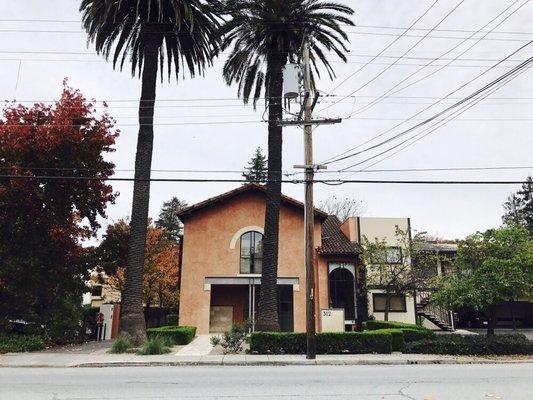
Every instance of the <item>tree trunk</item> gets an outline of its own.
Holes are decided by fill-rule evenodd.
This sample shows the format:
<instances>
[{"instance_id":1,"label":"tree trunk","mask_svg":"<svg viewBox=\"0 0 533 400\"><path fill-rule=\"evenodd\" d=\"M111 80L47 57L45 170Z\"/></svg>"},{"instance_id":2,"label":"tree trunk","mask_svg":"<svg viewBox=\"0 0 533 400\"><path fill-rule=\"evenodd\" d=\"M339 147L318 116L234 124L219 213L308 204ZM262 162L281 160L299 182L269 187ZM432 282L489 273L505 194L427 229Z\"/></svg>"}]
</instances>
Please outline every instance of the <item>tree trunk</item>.
<instances>
[{"instance_id":1,"label":"tree trunk","mask_svg":"<svg viewBox=\"0 0 533 400\"><path fill-rule=\"evenodd\" d=\"M142 90L139 109L139 124L140 124L135 162L135 177L130 227L131 231L128 253L128 264L125 275L125 288L122 300L122 312L120 324L121 334L127 336L136 344L140 344L146 340L145 318L143 313L142 294L143 274L147 231L150 190L150 183L153 143L153 120L156 91L158 60L158 46L155 40L146 44L144 63L142 75Z\"/></svg>"},{"instance_id":2,"label":"tree trunk","mask_svg":"<svg viewBox=\"0 0 533 400\"><path fill-rule=\"evenodd\" d=\"M268 129L268 169L265 219L263 245L263 259L260 296L258 310L256 329L260 331L279 331L279 326L277 302L277 280L278 258L279 226L279 209L281 201L282 155L282 128L278 123L282 118L283 68L286 62L287 56L276 53L268 57L268 68L270 75L268 91L269 116Z\"/></svg>"},{"instance_id":3,"label":"tree trunk","mask_svg":"<svg viewBox=\"0 0 533 400\"><path fill-rule=\"evenodd\" d=\"M488 318L487 333L487 337L489 337L494 336L495 332L495 310L494 306L489 306L488 311Z\"/></svg>"},{"instance_id":4,"label":"tree trunk","mask_svg":"<svg viewBox=\"0 0 533 400\"><path fill-rule=\"evenodd\" d=\"M389 315L390 305L391 295L389 291L387 289L386 294L386 299L384 315L384 320L387 321L388 321Z\"/></svg>"}]
</instances>

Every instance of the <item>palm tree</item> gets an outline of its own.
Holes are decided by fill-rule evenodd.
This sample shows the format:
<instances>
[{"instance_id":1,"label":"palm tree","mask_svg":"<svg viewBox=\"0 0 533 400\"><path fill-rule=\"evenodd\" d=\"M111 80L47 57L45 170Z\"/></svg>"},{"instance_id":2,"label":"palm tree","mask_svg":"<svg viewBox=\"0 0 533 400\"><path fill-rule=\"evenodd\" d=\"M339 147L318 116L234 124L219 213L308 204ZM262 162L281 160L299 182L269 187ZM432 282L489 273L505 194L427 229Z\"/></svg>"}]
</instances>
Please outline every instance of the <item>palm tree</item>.
<instances>
[{"instance_id":1,"label":"palm tree","mask_svg":"<svg viewBox=\"0 0 533 400\"><path fill-rule=\"evenodd\" d=\"M139 130L135 163L135 177L131 221L131 235L129 245L125 287L122 303L121 320L121 334L127 335L136 343L143 341L146 337L142 300L142 281L150 189L150 181L153 144L153 121L158 69L160 69L162 80L165 58L169 81L174 68L177 80L181 70L188 70L191 77L204 71L218 51L217 44L213 39L219 26L218 19L209 0L82 0L80 10L83 15L83 22L90 41L95 43L96 51L108 59L112 54L113 66L122 69L127 59L131 61L133 77L138 73L142 80L142 87L139 108Z\"/></svg>"},{"instance_id":2,"label":"palm tree","mask_svg":"<svg viewBox=\"0 0 533 400\"><path fill-rule=\"evenodd\" d=\"M273 331L279 330L277 310L277 284L279 209L281 199L282 143L282 129L278 122L282 119L282 105L283 69L288 61L294 62L299 58L304 38L311 40L310 48L311 52L310 58L316 75L320 76L318 64L324 66L330 78L334 78L334 72L328 60L326 52L334 52L341 60L346 61L344 53L349 50L344 46L348 38L341 25L354 25L348 17L354 13L351 8L338 3L316 0L228 0L224 2L225 11L231 18L219 29L223 40L221 49L232 48L222 71L227 84L238 83L238 92L246 104L253 95L254 105L261 96L263 88L268 105L268 169L263 254L262 280L258 314L257 329Z\"/></svg>"}]
</instances>

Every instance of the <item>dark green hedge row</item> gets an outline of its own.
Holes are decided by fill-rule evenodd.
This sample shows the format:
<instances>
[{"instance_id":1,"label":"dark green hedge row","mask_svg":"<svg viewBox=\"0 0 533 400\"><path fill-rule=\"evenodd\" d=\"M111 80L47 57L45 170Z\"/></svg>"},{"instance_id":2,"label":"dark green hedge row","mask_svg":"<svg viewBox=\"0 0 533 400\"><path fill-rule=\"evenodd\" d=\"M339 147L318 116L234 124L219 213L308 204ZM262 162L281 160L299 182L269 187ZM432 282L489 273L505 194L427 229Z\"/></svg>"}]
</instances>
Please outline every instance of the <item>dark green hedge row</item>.
<instances>
[{"instance_id":1,"label":"dark green hedge row","mask_svg":"<svg viewBox=\"0 0 533 400\"><path fill-rule=\"evenodd\" d=\"M513 355L517 354L526 355L533 355L533 341L529 340L523 335L519 334L499 335L490 337L474 335L470 336L451 335L439 335L432 339L426 339L404 344L404 353L433 354L466 355Z\"/></svg>"},{"instance_id":2,"label":"dark green hedge row","mask_svg":"<svg viewBox=\"0 0 533 400\"><path fill-rule=\"evenodd\" d=\"M153 338L158 336L162 338L168 339L176 345L185 345L190 343L194 338L196 334L196 327L188 326L164 326L156 328L151 328L147 329L147 334L149 338Z\"/></svg>"},{"instance_id":3,"label":"dark green hedge row","mask_svg":"<svg viewBox=\"0 0 533 400\"><path fill-rule=\"evenodd\" d=\"M392 351L403 351L405 343L408 343L420 340L427 339L431 339L435 337L435 333L429 330L412 329L396 328L391 328L387 329L382 329L367 331L365 332L371 332L378 333L376 332L389 333L392 335Z\"/></svg>"},{"instance_id":4,"label":"dark green hedge row","mask_svg":"<svg viewBox=\"0 0 533 400\"><path fill-rule=\"evenodd\" d=\"M369 331L365 332L322 333L317 333L317 354L352 354L375 353L387 354L391 353L393 336L392 332L378 332ZM306 351L306 333L255 332L250 336L250 351L254 353L263 354L304 354Z\"/></svg>"},{"instance_id":5,"label":"dark green hedge row","mask_svg":"<svg viewBox=\"0 0 533 400\"><path fill-rule=\"evenodd\" d=\"M36 351L41 350L45 348L45 344L42 338L35 336L29 336L13 334L14 335L6 335L0 334L0 354L10 352L19 352Z\"/></svg>"},{"instance_id":6,"label":"dark green hedge row","mask_svg":"<svg viewBox=\"0 0 533 400\"><path fill-rule=\"evenodd\" d=\"M432 332L429 329L419 325L399 322L393 321L386 321L370 320L365 322L365 329L369 330L390 329L407 329L414 330L427 331Z\"/></svg>"}]
</instances>

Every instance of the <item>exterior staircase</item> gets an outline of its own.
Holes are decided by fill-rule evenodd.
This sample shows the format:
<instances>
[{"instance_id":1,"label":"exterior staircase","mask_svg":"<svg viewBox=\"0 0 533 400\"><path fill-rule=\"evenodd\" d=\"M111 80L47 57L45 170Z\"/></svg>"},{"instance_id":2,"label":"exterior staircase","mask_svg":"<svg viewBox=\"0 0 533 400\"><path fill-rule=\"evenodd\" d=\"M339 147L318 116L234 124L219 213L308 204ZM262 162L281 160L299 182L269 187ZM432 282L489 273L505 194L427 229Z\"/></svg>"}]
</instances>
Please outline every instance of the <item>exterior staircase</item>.
<instances>
[{"instance_id":1,"label":"exterior staircase","mask_svg":"<svg viewBox=\"0 0 533 400\"><path fill-rule=\"evenodd\" d=\"M429 300L430 292L421 292L417 293L416 306L416 310L417 316L425 318L440 328L445 331L454 331L453 313L448 308L433 304Z\"/></svg>"}]
</instances>

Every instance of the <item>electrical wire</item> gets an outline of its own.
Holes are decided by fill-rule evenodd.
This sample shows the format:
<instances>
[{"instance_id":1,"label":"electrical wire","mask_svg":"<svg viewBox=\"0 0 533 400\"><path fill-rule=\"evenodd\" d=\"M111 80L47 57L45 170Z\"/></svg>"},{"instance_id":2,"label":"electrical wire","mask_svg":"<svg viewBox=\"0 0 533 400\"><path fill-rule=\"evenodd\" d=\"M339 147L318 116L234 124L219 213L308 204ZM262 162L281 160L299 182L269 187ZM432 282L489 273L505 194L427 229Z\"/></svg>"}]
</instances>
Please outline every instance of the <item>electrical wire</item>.
<instances>
[{"instance_id":1,"label":"electrical wire","mask_svg":"<svg viewBox=\"0 0 533 400\"><path fill-rule=\"evenodd\" d=\"M343 160L349 158L387 143L394 139L407 133L439 117L439 116L463 103L466 98L464 98L442 111L420 123L378 144L358 152L350 154L348 153L382 136L421 114L441 101L448 98L462 89L479 78L484 75L495 67L513 56L532 43L532 41L522 46L508 55L493 66L460 86L437 101L396 125L382 132L368 140L344 152L337 156L332 157L320 163L325 165ZM500 79L511 72L506 73L490 83L493 84ZM528 63L531 58L518 65L520 66L527 65L523 63ZM466 97L469 98L479 92L477 91ZM514 71L517 67L515 67L510 71Z\"/></svg>"},{"instance_id":2,"label":"electrical wire","mask_svg":"<svg viewBox=\"0 0 533 400\"><path fill-rule=\"evenodd\" d=\"M302 184L306 183L306 179L289 179L258 181L249 181L242 179L180 178L128 178L108 177L86 176L59 176L41 175L37 176L19 175L0 175L0 179L27 180L45 180L55 181L59 180L70 181L74 180L89 181L105 181L146 182L177 182L200 183L259 183L276 182L298 184ZM425 185L515 185L527 183L522 180L510 181L501 181L497 180L485 181L463 181L455 180L451 181L437 180L359 180L337 179L314 179L312 183L337 184L355 183L366 184L409 184L416 185L420 184Z\"/></svg>"},{"instance_id":3,"label":"electrical wire","mask_svg":"<svg viewBox=\"0 0 533 400\"><path fill-rule=\"evenodd\" d=\"M529 0L527 0L504 18L480 38L475 38L476 41L465 49L460 54L430 73L419 79L406 85L395 91L393 90L409 79L427 67L432 65L436 61L440 60L442 56L449 54L453 51L458 48L469 39L470 39L488 26L498 18L506 11L521 0L517 0L495 17L466 39L462 41L447 51L412 73L390 88L371 104L359 108L349 114L349 117L356 115L369 109L381 101L381 99L387 98L388 93L395 94L434 75L443 69L450 66L458 58L469 51L478 44L491 32L498 27L519 10L528 3Z\"/></svg>"}]
</instances>

